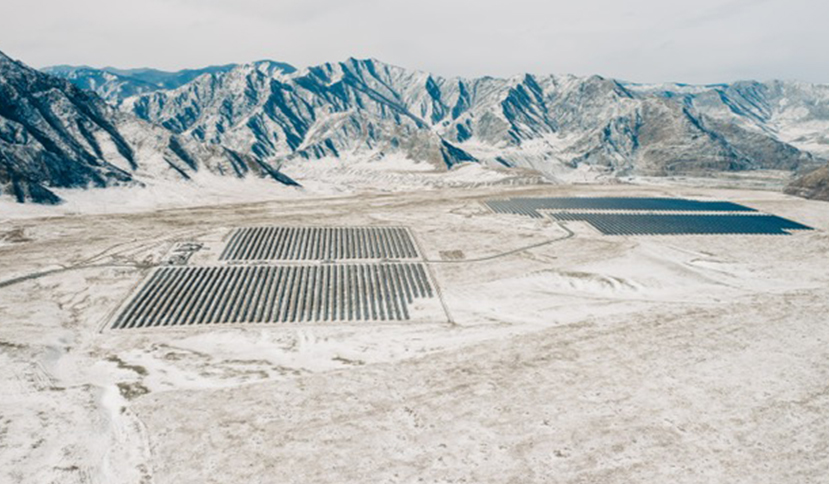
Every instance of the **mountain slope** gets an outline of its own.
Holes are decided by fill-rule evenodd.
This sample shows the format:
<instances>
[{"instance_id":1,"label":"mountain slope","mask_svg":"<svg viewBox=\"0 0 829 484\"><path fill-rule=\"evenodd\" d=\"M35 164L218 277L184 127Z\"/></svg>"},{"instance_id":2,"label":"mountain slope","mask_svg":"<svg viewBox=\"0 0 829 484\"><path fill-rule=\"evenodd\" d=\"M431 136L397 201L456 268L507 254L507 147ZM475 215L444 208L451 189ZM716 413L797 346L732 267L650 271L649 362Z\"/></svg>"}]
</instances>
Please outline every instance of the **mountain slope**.
<instances>
[{"instance_id":1,"label":"mountain slope","mask_svg":"<svg viewBox=\"0 0 829 484\"><path fill-rule=\"evenodd\" d=\"M96 92L99 96L116 106L122 99L132 96L154 91L160 88L156 85L103 70L91 68L74 68L63 70L60 66L41 70L45 73L66 79L79 88Z\"/></svg>"},{"instance_id":2,"label":"mountain slope","mask_svg":"<svg viewBox=\"0 0 829 484\"><path fill-rule=\"evenodd\" d=\"M344 156L350 154L383 154L401 152L410 157L449 167L464 161L474 161L474 157L453 145L429 128L429 123L400 100L401 94L393 89L389 83L372 73L372 61L354 61L350 64L328 64L288 76L277 76L255 64L240 66L230 72L202 77L176 90L157 92L125 100L124 107L143 119L159 124L176 133L213 143L221 143L264 159L286 160Z\"/></svg>"},{"instance_id":3,"label":"mountain slope","mask_svg":"<svg viewBox=\"0 0 829 484\"><path fill-rule=\"evenodd\" d=\"M68 80L80 88L94 91L108 102L117 105L127 97L165 89L175 89L194 80L199 77L206 74L218 74L230 71L235 68L238 64L228 64L219 66L210 66L198 69L188 69L171 72L148 68L128 69L121 69L112 67L96 68L85 66L74 66L62 65L43 68L42 72ZM271 73L289 73L297 71L294 67L288 64L271 61L259 61L255 63Z\"/></svg>"},{"instance_id":4,"label":"mountain slope","mask_svg":"<svg viewBox=\"0 0 829 484\"><path fill-rule=\"evenodd\" d=\"M787 186L785 192L797 196L819 200L829 201L829 164L828 164L797 179Z\"/></svg>"},{"instance_id":5,"label":"mountain slope","mask_svg":"<svg viewBox=\"0 0 829 484\"><path fill-rule=\"evenodd\" d=\"M522 75L507 79L448 79L384 64L375 60L352 60L313 67L291 74L272 75L252 65L239 66L227 72L204 76L178 88L134 96L124 101L121 108L182 135L228 146L264 159L280 161L351 156L382 156L393 152L450 166L466 161L531 168L552 176L583 165L615 175L702 175L714 172L758 169L807 170L821 165L820 155L829 153L814 131L829 123L829 95L823 90L788 84L742 84L700 87L631 85L600 77ZM814 96L818 96L808 116L795 117ZM798 99L787 108L784 99Z\"/></svg>"},{"instance_id":6,"label":"mountain slope","mask_svg":"<svg viewBox=\"0 0 829 484\"><path fill-rule=\"evenodd\" d=\"M64 80L38 72L0 53L0 195L10 195L20 202L59 203L61 198L52 191L57 188L80 188L122 185L143 185L157 179L190 180L198 171L241 177L251 174L271 177L284 183L294 183L273 167L257 159L217 145L203 145L188 137L180 137L113 108L92 92L81 89Z\"/></svg>"}]
</instances>

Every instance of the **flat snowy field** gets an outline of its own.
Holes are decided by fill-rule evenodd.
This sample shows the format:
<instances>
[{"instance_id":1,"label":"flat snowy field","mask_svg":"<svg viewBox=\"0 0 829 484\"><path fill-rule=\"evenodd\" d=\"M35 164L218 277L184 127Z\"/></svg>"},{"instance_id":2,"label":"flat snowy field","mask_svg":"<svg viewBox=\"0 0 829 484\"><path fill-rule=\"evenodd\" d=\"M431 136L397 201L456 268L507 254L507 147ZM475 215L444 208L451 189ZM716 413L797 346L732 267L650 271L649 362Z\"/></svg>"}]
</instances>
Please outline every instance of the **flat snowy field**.
<instances>
[{"instance_id":1,"label":"flat snowy field","mask_svg":"<svg viewBox=\"0 0 829 484\"><path fill-rule=\"evenodd\" d=\"M634 483L820 483L829 474L829 206L769 192L652 185L493 187L332 196L158 211L6 220L0 228L0 483L340 483L351 482ZM270 224L309 225L403 225L412 228L450 312L409 323L235 325L131 330L107 330L117 308L177 241L200 240L208 246L191 263L209 263L233 227ZM488 213L479 202L495 196L675 196L730 200L810 225L819 230L787 236L667 236L607 237L580 223L567 223L573 237L551 220Z\"/></svg>"}]
</instances>

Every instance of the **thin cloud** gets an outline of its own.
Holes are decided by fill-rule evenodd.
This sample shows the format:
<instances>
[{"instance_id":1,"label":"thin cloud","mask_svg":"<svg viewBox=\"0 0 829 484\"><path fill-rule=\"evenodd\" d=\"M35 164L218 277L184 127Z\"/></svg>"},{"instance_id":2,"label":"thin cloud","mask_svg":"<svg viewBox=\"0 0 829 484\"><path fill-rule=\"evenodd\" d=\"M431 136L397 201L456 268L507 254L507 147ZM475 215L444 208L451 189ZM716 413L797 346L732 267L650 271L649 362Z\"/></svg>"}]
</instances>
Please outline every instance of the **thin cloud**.
<instances>
[{"instance_id":1,"label":"thin cloud","mask_svg":"<svg viewBox=\"0 0 829 484\"><path fill-rule=\"evenodd\" d=\"M7 0L6 15L0 17L0 50L36 66L64 63L129 67L144 66L172 69L271 58L301 67L354 57L374 57L390 63L447 76L510 76L526 72L596 74L638 81L722 82L749 76L760 78L797 78L815 82L829 82L829 51L820 47L829 44L829 30L822 25L829 16L829 3L804 0L699 0L692 3L657 0L555 0L544 2L533 0L236 0L148 0L138 3L131 0Z\"/></svg>"},{"instance_id":2,"label":"thin cloud","mask_svg":"<svg viewBox=\"0 0 829 484\"><path fill-rule=\"evenodd\" d=\"M697 27L715 21L720 22L730 20L752 9L757 8L764 4L769 4L773 0L736 0L720 5L715 6L703 12L699 15L691 18L682 23L685 28Z\"/></svg>"}]
</instances>

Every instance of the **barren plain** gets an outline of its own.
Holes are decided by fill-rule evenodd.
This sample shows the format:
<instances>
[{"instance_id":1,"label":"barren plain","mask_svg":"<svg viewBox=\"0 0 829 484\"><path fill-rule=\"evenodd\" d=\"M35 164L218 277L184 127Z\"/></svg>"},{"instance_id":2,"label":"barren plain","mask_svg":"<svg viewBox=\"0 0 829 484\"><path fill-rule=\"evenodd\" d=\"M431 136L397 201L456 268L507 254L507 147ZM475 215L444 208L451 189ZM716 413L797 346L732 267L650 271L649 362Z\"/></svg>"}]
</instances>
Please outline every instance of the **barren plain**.
<instances>
[{"instance_id":1,"label":"barren plain","mask_svg":"<svg viewBox=\"0 0 829 484\"><path fill-rule=\"evenodd\" d=\"M320 197L115 214L10 219L3 223L0 244L0 482L108 483L471 482L620 483L642 482L819 483L829 477L829 206L766 191L653 185L488 187ZM410 320L197 325L134 329L111 329L118 311L152 270L182 241L204 244L187 264L216 264L229 234L237 227L268 226L392 226L410 229L439 296ZM482 201L514 196L663 196L732 201L812 226L817 230L789 235L604 236L587 224L491 213Z\"/></svg>"}]
</instances>

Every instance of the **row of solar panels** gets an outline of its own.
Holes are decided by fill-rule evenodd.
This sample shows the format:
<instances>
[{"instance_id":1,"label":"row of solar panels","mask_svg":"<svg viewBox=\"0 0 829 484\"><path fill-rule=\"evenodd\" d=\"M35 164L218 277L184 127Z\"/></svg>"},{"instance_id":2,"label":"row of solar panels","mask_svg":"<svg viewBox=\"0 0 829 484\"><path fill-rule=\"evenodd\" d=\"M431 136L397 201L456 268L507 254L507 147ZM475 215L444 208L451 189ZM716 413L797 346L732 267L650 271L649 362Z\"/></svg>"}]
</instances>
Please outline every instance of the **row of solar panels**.
<instances>
[{"instance_id":1,"label":"row of solar panels","mask_svg":"<svg viewBox=\"0 0 829 484\"><path fill-rule=\"evenodd\" d=\"M161 268L155 271L113 322L112 328L132 328L229 323L267 323L341 321L400 321L410 319L409 305L416 299L434 297L434 290L424 265L415 263L387 264L303 265L281 266L229 266Z\"/></svg>"},{"instance_id":2,"label":"row of solar panels","mask_svg":"<svg viewBox=\"0 0 829 484\"><path fill-rule=\"evenodd\" d=\"M587 222L605 235L661 235L704 234L770 234L786 235L791 230L810 230L810 227L774 215L753 215L725 214L721 215L701 214L697 215L679 214L633 214L556 212L549 215L557 221L580 221Z\"/></svg>"},{"instance_id":3,"label":"row of solar panels","mask_svg":"<svg viewBox=\"0 0 829 484\"><path fill-rule=\"evenodd\" d=\"M356 260L383 259L387 260L416 259L419 255L413 237L407 228L403 227L250 227L235 230L219 260L238 261L280 260Z\"/></svg>"},{"instance_id":4,"label":"row of solar panels","mask_svg":"<svg viewBox=\"0 0 829 484\"><path fill-rule=\"evenodd\" d=\"M503 200L491 200L484 202L493 212L520 215L541 219L545 214L559 221L586 221L605 235L710 234L789 234L791 230L812 230L808 226L779 217L760 213L749 207L727 201L706 201L666 198L595 197L591 198L515 198Z\"/></svg>"},{"instance_id":5,"label":"row of solar panels","mask_svg":"<svg viewBox=\"0 0 829 484\"><path fill-rule=\"evenodd\" d=\"M543 215L537 210L579 210L636 211L677 212L756 212L752 208L731 202L723 201L705 201L671 198L598 197L532 198L523 198L519 197L502 200L490 200L485 203L496 213L507 213L524 215L539 219Z\"/></svg>"}]
</instances>

